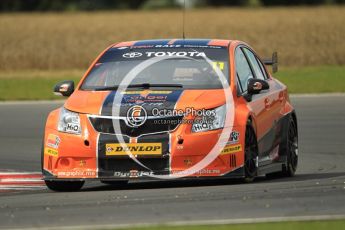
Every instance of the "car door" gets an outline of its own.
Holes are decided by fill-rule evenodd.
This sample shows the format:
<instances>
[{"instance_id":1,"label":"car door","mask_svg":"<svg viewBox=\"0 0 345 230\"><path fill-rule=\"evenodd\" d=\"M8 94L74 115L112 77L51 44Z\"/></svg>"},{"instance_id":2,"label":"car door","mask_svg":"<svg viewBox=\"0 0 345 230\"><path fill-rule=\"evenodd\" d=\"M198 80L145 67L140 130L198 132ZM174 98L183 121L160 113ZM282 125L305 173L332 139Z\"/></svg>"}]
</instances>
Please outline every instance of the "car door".
<instances>
[{"instance_id":1,"label":"car door","mask_svg":"<svg viewBox=\"0 0 345 230\"><path fill-rule=\"evenodd\" d=\"M263 165L271 162L269 155L274 148L274 144L276 136L275 131L274 124L277 116L272 113L275 109L276 105L272 93L271 88L259 94L252 96L252 100L247 104L253 112L255 117L257 135L259 152L259 163ZM243 95L247 94L247 85L248 79L252 78L256 78L268 81L270 85L270 79L263 73L254 53L248 48L244 46L241 46L236 49L235 57L236 69L238 81L238 85Z\"/></svg>"}]
</instances>

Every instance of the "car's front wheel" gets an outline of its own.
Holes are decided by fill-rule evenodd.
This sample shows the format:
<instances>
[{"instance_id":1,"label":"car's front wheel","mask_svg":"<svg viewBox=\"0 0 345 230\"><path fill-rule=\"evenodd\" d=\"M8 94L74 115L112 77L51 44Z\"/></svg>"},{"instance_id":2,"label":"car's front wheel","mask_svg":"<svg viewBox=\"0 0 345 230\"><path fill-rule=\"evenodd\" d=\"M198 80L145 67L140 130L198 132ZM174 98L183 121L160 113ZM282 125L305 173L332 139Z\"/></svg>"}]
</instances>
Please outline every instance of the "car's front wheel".
<instances>
[{"instance_id":1,"label":"car's front wheel","mask_svg":"<svg viewBox=\"0 0 345 230\"><path fill-rule=\"evenodd\" d=\"M66 192L77 191L81 189L85 182L83 181L54 181L46 180L45 183L47 187L51 190L55 191Z\"/></svg>"},{"instance_id":2,"label":"car's front wheel","mask_svg":"<svg viewBox=\"0 0 345 230\"><path fill-rule=\"evenodd\" d=\"M258 161L257 163L258 157L258 148L256 136L255 132L250 122L248 122L246 130L245 139L245 157L244 168L245 174L244 181L247 182L252 182L257 175L258 167Z\"/></svg>"},{"instance_id":3,"label":"car's front wheel","mask_svg":"<svg viewBox=\"0 0 345 230\"><path fill-rule=\"evenodd\" d=\"M298 139L297 126L295 122L291 117L290 120L288 130L288 135L286 145L286 152L287 160L285 165L284 165L282 173L283 173L283 176L287 176L291 177L294 176L297 169L298 161Z\"/></svg>"}]
</instances>

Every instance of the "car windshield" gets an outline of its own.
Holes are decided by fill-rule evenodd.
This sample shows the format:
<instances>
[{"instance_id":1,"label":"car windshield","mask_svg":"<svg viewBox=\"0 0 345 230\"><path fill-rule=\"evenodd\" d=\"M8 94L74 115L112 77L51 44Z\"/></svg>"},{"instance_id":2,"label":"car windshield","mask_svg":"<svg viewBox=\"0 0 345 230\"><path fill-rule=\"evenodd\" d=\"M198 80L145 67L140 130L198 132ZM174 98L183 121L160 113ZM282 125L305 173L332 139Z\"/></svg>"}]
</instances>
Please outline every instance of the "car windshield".
<instances>
[{"instance_id":1,"label":"car windshield","mask_svg":"<svg viewBox=\"0 0 345 230\"><path fill-rule=\"evenodd\" d=\"M178 87L189 89L218 89L222 88L222 79L216 72L217 68L225 75L224 84L229 85L228 51L226 47L216 46L206 46L201 48L199 47L188 48L184 47L174 48L141 48L125 47L111 48L99 59L82 84L81 90L110 90L124 84L122 81L128 73L136 67L138 67L133 79L130 82L129 86L135 86L144 85L147 87L155 86L156 87ZM153 60L150 63L146 62L145 65L138 66L149 59Z\"/></svg>"}]
</instances>

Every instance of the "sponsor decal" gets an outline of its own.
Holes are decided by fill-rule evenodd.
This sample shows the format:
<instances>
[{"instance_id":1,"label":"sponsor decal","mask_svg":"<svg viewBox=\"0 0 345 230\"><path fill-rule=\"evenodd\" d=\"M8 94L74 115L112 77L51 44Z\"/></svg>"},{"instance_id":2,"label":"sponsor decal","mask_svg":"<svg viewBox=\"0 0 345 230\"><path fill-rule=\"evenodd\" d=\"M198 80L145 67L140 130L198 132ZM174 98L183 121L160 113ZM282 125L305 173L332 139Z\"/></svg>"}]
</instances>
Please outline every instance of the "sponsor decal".
<instances>
[{"instance_id":1,"label":"sponsor decal","mask_svg":"<svg viewBox=\"0 0 345 230\"><path fill-rule=\"evenodd\" d=\"M153 47L158 48L179 48L183 46L181 45L173 45L168 44L164 45L156 45Z\"/></svg>"},{"instance_id":2,"label":"sponsor decal","mask_svg":"<svg viewBox=\"0 0 345 230\"><path fill-rule=\"evenodd\" d=\"M258 82L255 82L253 86L253 89L256 90L262 90L263 86L262 83Z\"/></svg>"},{"instance_id":3,"label":"sponsor decal","mask_svg":"<svg viewBox=\"0 0 345 230\"><path fill-rule=\"evenodd\" d=\"M57 157L58 155L58 151L55 149L46 147L44 150L44 154L47 155Z\"/></svg>"},{"instance_id":4,"label":"sponsor decal","mask_svg":"<svg viewBox=\"0 0 345 230\"><path fill-rule=\"evenodd\" d=\"M182 47L187 48L207 48L220 49L225 47L219 46L213 46L203 45L205 46L201 45L185 45Z\"/></svg>"},{"instance_id":5,"label":"sponsor decal","mask_svg":"<svg viewBox=\"0 0 345 230\"><path fill-rule=\"evenodd\" d=\"M84 160L80 160L79 162L79 166L82 167L84 167L86 165L86 161Z\"/></svg>"},{"instance_id":6,"label":"sponsor decal","mask_svg":"<svg viewBox=\"0 0 345 230\"><path fill-rule=\"evenodd\" d=\"M47 138L46 146L47 145L49 147L56 149L58 149L59 145L61 141L61 138L60 140L59 136L53 134L49 134Z\"/></svg>"},{"instance_id":7,"label":"sponsor decal","mask_svg":"<svg viewBox=\"0 0 345 230\"><path fill-rule=\"evenodd\" d=\"M174 51L175 52L147 52L145 53L147 57L161 57L166 56L170 57L174 56L181 57L206 57L206 54L204 52L192 51L182 51L178 52Z\"/></svg>"},{"instance_id":8,"label":"sponsor decal","mask_svg":"<svg viewBox=\"0 0 345 230\"><path fill-rule=\"evenodd\" d=\"M237 144L239 141L240 134L239 132L234 130L234 131L231 132L230 137L228 143L229 144Z\"/></svg>"},{"instance_id":9,"label":"sponsor decal","mask_svg":"<svg viewBox=\"0 0 345 230\"><path fill-rule=\"evenodd\" d=\"M242 145L229 145L225 146L221 153L221 155L225 155L233 153L242 151Z\"/></svg>"},{"instance_id":10,"label":"sponsor decal","mask_svg":"<svg viewBox=\"0 0 345 230\"><path fill-rule=\"evenodd\" d=\"M67 123L66 127L66 131L69 132L73 133L78 134L80 133L80 129L79 131L80 127L79 124L71 123Z\"/></svg>"},{"instance_id":11,"label":"sponsor decal","mask_svg":"<svg viewBox=\"0 0 345 230\"><path fill-rule=\"evenodd\" d=\"M189 158L188 158L184 160L184 164L187 166L191 166L193 163L191 159Z\"/></svg>"},{"instance_id":12,"label":"sponsor decal","mask_svg":"<svg viewBox=\"0 0 345 230\"><path fill-rule=\"evenodd\" d=\"M176 56L177 57L206 57L206 55L204 52L192 51L170 51L172 52L166 51L168 52L162 51L163 52L157 51L154 51L150 52L146 52L144 53L146 57L150 58L151 57L161 57L165 56L170 57ZM130 52L122 55L125 58L138 58L142 56L144 54L140 52Z\"/></svg>"},{"instance_id":13,"label":"sponsor decal","mask_svg":"<svg viewBox=\"0 0 345 230\"><path fill-rule=\"evenodd\" d=\"M164 105L164 103L160 102L161 103L157 102L152 102L146 103L148 102L146 102L140 103L140 106L146 106L155 107L159 107ZM125 106L130 107L128 106L133 106L133 103L129 103L131 102L127 103L121 103L121 106Z\"/></svg>"},{"instance_id":14,"label":"sponsor decal","mask_svg":"<svg viewBox=\"0 0 345 230\"><path fill-rule=\"evenodd\" d=\"M140 91L129 91L121 92L121 94L131 95L132 94L146 95L151 94L169 94L173 92L171 91L156 91L146 90L142 90Z\"/></svg>"},{"instance_id":15,"label":"sponsor decal","mask_svg":"<svg viewBox=\"0 0 345 230\"><path fill-rule=\"evenodd\" d=\"M147 176L152 176L155 174L152 171L148 172L135 170L131 170L128 172L114 172L114 176L116 177L129 178L135 178Z\"/></svg>"},{"instance_id":16,"label":"sponsor decal","mask_svg":"<svg viewBox=\"0 0 345 230\"><path fill-rule=\"evenodd\" d=\"M131 53L127 53L123 54L123 57L126 58L137 58L142 56L143 54L139 52L129 52Z\"/></svg>"},{"instance_id":17,"label":"sponsor decal","mask_svg":"<svg viewBox=\"0 0 345 230\"><path fill-rule=\"evenodd\" d=\"M128 155L126 151L130 151L132 155L161 155L162 153L162 143L128 143L124 145L126 146L120 146L122 145L117 143L115 144L106 144L106 155L109 156L121 156Z\"/></svg>"},{"instance_id":18,"label":"sponsor decal","mask_svg":"<svg viewBox=\"0 0 345 230\"><path fill-rule=\"evenodd\" d=\"M219 68L220 70L224 70L225 63L223 62L212 62L212 65L214 69Z\"/></svg>"},{"instance_id":19,"label":"sponsor decal","mask_svg":"<svg viewBox=\"0 0 345 230\"><path fill-rule=\"evenodd\" d=\"M221 171L218 169L202 169L197 171L193 172L195 171L183 170L172 170L172 173L183 174L181 175L185 174L186 176L191 175L198 175L215 174L220 174Z\"/></svg>"},{"instance_id":20,"label":"sponsor decal","mask_svg":"<svg viewBox=\"0 0 345 230\"><path fill-rule=\"evenodd\" d=\"M124 101L127 103L137 103L135 104L149 102L151 103L156 102L166 102L168 98L168 96L164 95L149 95L142 94L138 95L127 95L123 97Z\"/></svg>"},{"instance_id":21,"label":"sponsor decal","mask_svg":"<svg viewBox=\"0 0 345 230\"><path fill-rule=\"evenodd\" d=\"M88 169L86 170L76 170L62 171L58 171L57 174L58 177L78 178L92 178L96 177L96 171L92 169Z\"/></svg>"},{"instance_id":22,"label":"sponsor decal","mask_svg":"<svg viewBox=\"0 0 345 230\"><path fill-rule=\"evenodd\" d=\"M69 85L67 84L62 84L59 89L60 92L67 92L69 88Z\"/></svg>"}]
</instances>

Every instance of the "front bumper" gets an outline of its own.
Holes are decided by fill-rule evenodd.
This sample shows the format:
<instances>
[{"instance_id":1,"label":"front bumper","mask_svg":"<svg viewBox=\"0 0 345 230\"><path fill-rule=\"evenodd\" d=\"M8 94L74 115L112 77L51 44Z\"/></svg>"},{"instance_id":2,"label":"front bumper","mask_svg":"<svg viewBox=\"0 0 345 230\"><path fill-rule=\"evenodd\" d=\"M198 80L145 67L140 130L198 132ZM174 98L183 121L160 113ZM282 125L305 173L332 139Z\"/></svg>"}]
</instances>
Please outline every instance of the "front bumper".
<instances>
[{"instance_id":1,"label":"front bumper","mask_svg":"<svg viewBox=\"0 0 345 230\"><path fill-rule=\"evenodd\" d=\"M146 143L157 142L162 143L162 154L159 156L140 156L136 158L143 164L139 165L127 156L111 156L106 154L106 143L118 143L116 135L99 133L95 131L85 116L81 116L81 124L83 128L81 135L77 135L59 132L52 128L46 128L42 155L43 162L42 166L43 176L45 180L89 180L93 179L100 180L141 180L153 179L152 176L161 175L166 176L175 172L180 172L186 170L201 161L213 147L217 141L221 130L217 130L199 133L190 133L191 127L180 125L173 133L154 134L146 135L136 138L136 143ZM199 172L190 175L186 175L186 178L194 178L235 177L243 177L244 173L241 169L243 165L243 148L239 148L239 150L225 155L220 155L210 164ZM47 145L49 142L49 134L58 137L59 141L59 145L51 151L52 147ZM124 137L126 143L131 143L131 139ZM240 139L237 144L240 146L244 139ZM183 143L179 142L183 138Z\"/></svg>"}]
</instances>

